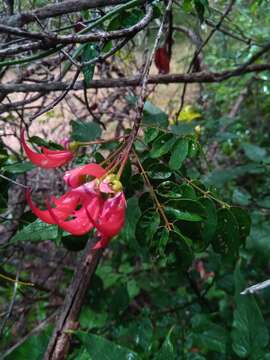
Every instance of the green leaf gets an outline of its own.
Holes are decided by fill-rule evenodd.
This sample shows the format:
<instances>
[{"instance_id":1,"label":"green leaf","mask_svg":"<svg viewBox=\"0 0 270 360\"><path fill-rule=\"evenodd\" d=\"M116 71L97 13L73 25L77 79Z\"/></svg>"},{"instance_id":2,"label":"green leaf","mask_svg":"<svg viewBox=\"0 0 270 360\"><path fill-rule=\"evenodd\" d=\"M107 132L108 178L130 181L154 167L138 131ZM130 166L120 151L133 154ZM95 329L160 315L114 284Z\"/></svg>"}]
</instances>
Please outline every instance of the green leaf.
<instances>
[{"instance_id":1,"label":"green leaf","mask_svg":"<svg viewBox=\"0 0 270 360\"><path fill-rule=\"evenodd\" d=\"M137 351L141 351L142 350L146 352L150 350L151 349L151 345L153 338L153 328L152 324L150 320L146 318L141 318L139 319L131 322L128 327L122 330L121 335L121 343L127 344L127 345L131 344L131 343L135 345Z\"/></svg>"},{"instance_id":2,"label":"green leaf","mask_svg":"<svg viewBox=\"0 0 270 360\"><path fill-rule=\"evenodd\" d=\"M249 143L243 143L242 146L246 156L249 159L256 162L260 162L260 161L264 160L267 154L265 149L253 144Z\"/></svg>"},{"instance_id":3,"label":"green leaf","mask_svg":"<svg viewBox=\"0 0 270 360\"><path fill-rule=\"evenodd\" d=\"M141 211L138 204L138 199L137 197L133 197L127 200L126 218L124 227L121 233L121 237L127 242L131 242L135 237L135 233L137 222L138 222L141 215Z\"/></svg>"},{"instance_id":4,"label":"green leaf","mask_svg":"<svg viewBox=\"0 0 270 360\"><path fill-rule=\"evenodd\" d=\"M158 158L168 153L171 149L176 141L176 138L170 134L164 134L157 138L154 142L152 148L150 152L150 157L153 158Z\"/></svg>"},{"instance_id":5,"label":"green leaf","mask_svg":"<svg viewBox=\"0 0 270 360\"><path fill-rule=\"evenodd\" d=\"M126 310L129 304L130 300L126 285L122 284L113 288L114 292L112 296L108 300L110 311L116 315L121 313Z\"/></svg>"},{"instance_id":6,"label":"green leaf","mask_svg":"<svg viewBox=\"0 0 270 360\"><path fill-rule=\"evenodd\" d=\"M130 299L132 299L137 296L140 292L140 288L137 283L134 279L132 279L127 282L127 290L129 298Z\"/></svg>"},{"instance_id":7,"label":"green leaf","mask_svg":"<svg viewBox=\"0 0 270 360\"><path fill-rule=\"evenodd\" d=\"M186 199L198 200L197 199L196 193L193 187L189 185L184 183L185 184L181 184L179 188L180 188L180 192L182 193L182 197Z\"/></svg>"},{"instance_id":8,"label":"green leaf","mask_svg":"<svg viewBox=\"0 0 270 360\"><path fill-rule=\"evenodd\" d=\"M222 187L225 183L232 180L244 175L249 174L261 174L265 172L265 168L262 165L254 163L248 163L250 164L243 165L227 168L223 170L215 170L211 172L204 178L204 182L208 185L214 185L218 187Z\"/></svg>"},{"instance_id":9,"label":"green leaf","mask_svg":"<svg viewBox=\"0 0 270 360\"><path fill-rule=\"evenodd\" d=\"M207 198L200 198L200 202L204 207L206 209L207 217L205 221L203 226L202 237L206 245L207 244L208 244L213 240L216 233L217 227L217 213L216 208L214 203L211 199Z\"/></svg>"},{"instance_id":10,"label":"green leaf","mask_svg":"<svg viewBox=\"0 0 270 360\"><path fill-rule=\"evenodd\" d=\"M72 128L72 132L71 136L74 141L79 141L83 142L92 141L98 139L100 136L102 131L101 130L100 125L94 122L84 122L80 120L72 120L71 123Z\"/></svg>"},{"instance_id":11,"label":"green leaf","mask_svg":"<svg viewBox=\"0 0 270 360\"><path fill-rule=\"evenodd\" d=\"M168 333L165 340L164 341L159 352L154 358L154 360L170 360L177 359L176 351L174 348L174 346L171 340L171 336L173 329L172 327Z\"/></svg>"},{"instance_id":12,"label":"green leaf","mask_svg":"<svg viewBox=\"0 0 270 360\"><path fill-rule=\"evenodd\" d=\"M152 127L167 128L169 124L168 119L168 115L158 107L149 101L146 101L144 105L143 116L143 124L147 127ZM135 106L138 99L138 97L136 96L127 96L126 99L129 104Z\"/></svg>"},{"instance_id":13,"label":"green leaf","mask_svg":"<svg viewBox=\"0 0 270 360\"><path fill-rule=\"evenodd\" d=\"M157 162L154 164L149 168L148 175L151 179L158 180L165 180L171 177L172 171L165 165Z\"/></svg>"},{"instance_id":14,"label":"green leaf","mask_svg":"<svg viewBox=\"0 0 270 360\"><path fill-rule=\"evenodd\" d=\"M202 221L203 219L200 215L188 212L189 211L184 211L169 207L166 206L165 209L166 215L167 213L170 219L178 221L176 220L192 221L190 222L197 221Z\"/></svg>"},{"instance_id":15,"label":"green leaf","mask_svg":"<svg viewBox=\"0 0 270 360\"><path fill-rule=\"evenodd\" d=\"M240 293L246 286L238 265L234 274L235 288L236 292L235 296L236 302L236 309L234 312L234 317L232 335L232 347L235 353L241 358L258 359L259 355L265 353L265 349L269 341L269 334L261 312L253 295L241 295Z\"/></svg>"},{"instance_id":16,"label":"green leaf","mask_svg":"<svg viewBox=\"0 0 270 360\"><path fill-rule=\"evenodd\" d=\"M251 223L251 219L249 215L244 209L237 207L231 207L230 211L231 210L237 221L239 229L239 234L241 242L244 242L249 234L250 233Z\"/></svg>"},{"instance_id":17,"label":"green leaf","mask_svg":"<svg viewBox=\"0 0 270 360\"><path fill-rule=\"evenodd\" d=\"M156 190L159 195L166 198L174 199L178 199L183 197L182 191L181 190L181 186L171 181L164 181L166 182L162 182L157 188L157 190Z\"/></svg>"},{"instance_id":18,"label":"green leaf","mask_svg":"<svg viewBox=\"0 0 270 360\"><path fill-rule=\"evenodd\" d=\"M81 328L82 327L89 330L93 328L99 328L105 326L107 318L107 314L105 312L103 313L99 313L95 311L93 311L89 306L85 306L81 309L79 320Z\"/></svg>"},{"instance_id":19,"label":"green leaf","mask_svg":"<svg viewBox=\"0 0 270 360\"><path fill-rule=\"evenodd\" d=\"M58 229L57 225L53 225L45 223L38 219L37 220L30 224L26 226L15 234L10 241L12 242L23 241L30 241L37 242L47 240L53 240L57 239L58 235Z\"/></svg>"},{"instance_id":20,"label":"green leaf","mask_svg":"<svg viewBox=\"0 0 270 360\"><path fill-rule=\"evenodd\" d=\"M167 260L169 264L170 263L175 264L176 268L179 269L186 269L189 267L193 260L193 253L190 247L192 243L190 239L183 235L181 233L175 226L174 229L176 230L170 232L169 240L166 249Z\"/></svg>"},{"instance_id":21,"label":"green leaf","mask_svg":"<svg viewBox=\"0 0 270 360\"><path fill-rule=\"evenodd\" d=\"M270 209L270 196L268 195L261 199L259 199L256 201L259 206L263 208Z\"/></svg>"},{"instance_id":22,"label":"green leaf","mask_svg":"<svg viewBox=\"0 0 270 360\"><path fill-rule=\"evenodd\" d=\"M189 141L186 139L179 139L174 145L172 150L171 155L169 162L169 167L173 170L177 170L181 168L183 162L186 158L188 154L189 148Z\"/></svg>"},{"instance_id":23,"label":"green leaf","mask_svg":"<svg viewBox=\"0 0 270 360\"><path fill-rule=\"evenodd\" d=\"M166 247L169 240L169 235L170 235L168 230L165 227L163 228L157 232L157 237L159 240L159 246L158 244L159 252L162 254L164 254L164 251Z\"/></svg>"},{"instance_id":24,"label":"green leaf","mask_svg":"<svg viewBox=\"0 0 270 360\"><path fill-rule=\"evenodd\" d=\"M186 212L193 214L200 215L202 221L203 217L205 219L207 215L205 209L202 204L198 201L190 199L184 198L179 199L169 200L170 201L166 202L166 206Z\"/></svg>"},{"instance_id":25,"label":"green leaf","mask_svg":"<svg viewBox=\"0 0 270 360\"><path fill-rule=\"evenodd\" d=\"M105 360L140 360L139 356L133 351L112 342L100 336L85 333L80 331L76 331L76 335L82 343L91 357L91 359L96 360L100 359Z\"/></svg>"},{"instance_id":26,"label":"green leaf","mask_svg":"<svg viewBox=\"0 0 270 360\"><path fill-rule=\"evenodd\" d=\"M127 11L121 11L117 14L115 16L110 22L107 28L108 32L109 31L126 28L130 27L134 25L142 18L144 14L142 10L134 8L134 9Z\"/></svg>"},{"instance_id":27,"label":"green leaf","mask_svg":"<svg viewBox=\"0 0 270 360\"><path fill-rule=\"evenodd\" d=\"M189 13L192 9L192 0L184 0L183 3L183 10L187 13Z\"/></svg>"},{"instance_id":28,"label":"green leaf","mask_svg":"<svg viewBox=\"0 0 270 360\"><path fill-rule=\"evenodd\" d=\"M92 360L90 359L89 359L89 355L86 349L82 348L81 348L76 352L72 353L73 357L69 360Z\"/></svg>"},{"instance_id":29,"label":"green leaf","mask_svg":"<svg viewBox=\"0 0 270 360\"><path fill-rule=\"evenodd\" d=\"M147 144L151 143L160 133L160 130L157 128L147 128L149 129L145 129L144 134L144 140L146 143Z\"/></svg>"},{"instance_id":30,"label":"green leaf","mask_svg":"<svg viewBox=\"0 0 270 360\"><path fill-rule=\"evenodd\" d=\"M29 336L22 344L13 351L4 359L9 360L19 360L17 359L24 360L38 360L42 359L47 347L50 337L52 331L52 327L48 327L48 328L38 335Z\"/></svg>"},{"instance_id":31,"label":"green leaf","mask_svg":"<svg viewBox=\"0 0 270 360\"><path fill-rule=\"evenodd\" d=\"M148 210L142 214L136 227L136 237L141 244L146 246L151 241L159 226L160 222L160 217L157 211L155 210Z\"/></svg>"},{"instance_id":32,"label":"green leaf","mask_svg":"<svg viewBox=\"0 0 270 360\"><path fill-rule=\"evenodd\" d=\"M232 198L234 203L237 204L242 205L240 206L245 206L249 205L251 200L251 196L249 192L245 189L236 188L234 190Z\"/></svg>"},{"instance_id":33,"label":"green leaf","mask_svg":"<svg viewBox=\"0 0 270 360\"><path fill-rule=\"evenodd\" d=\"M50 141L48 142L41 138L37 136L31 136L29 140L30 142L35 144L39 146L43 146L52 149L59 150L63 150L63 147L60 145L56 143Z\"/></svg>"},{"instance_id":34,"label":"green leaf","mask_svg":"<svg viewBox=\"0 0 270 360\"><path fill-rule=\"evenodd\" d=\"M82 53L82 61L85 62L89 61L97 57L98 57L99 53L98 47L94 44L86 44L83 46ZM94 74L95 64L93 64L89 65L83 66L83 69L82 69L86 86L87 87L89 86L92 80Z\"/></svg>"},{"instance_id":35,"label":"green leaf","mask_svg":"<svg viewBox=\"0 0 270 360\"><path fill-rule=\"evenodd\" d=\"M206 349L208 351L214 351L220 354L225 354L226 349L226 345L227 335L226 330L220 326L210 323L209 328L205 330L199 334L195 334L192 336L193 340L195 346L197 346L202 349Z\"/></svg>"},{"instance_id":36,"label":"green leaf","mask_svg":"<svg viewBox=\"0 0 270 360\"><path fill-rule=\"evenodd\" d=\"M146 101L144 106L143 117L143 124L150 126L156 126L160 127L167 128L168 124L168 115L155 105L149 101Z\"/></svg>"},{"instance_id":37,"label":"green leaf","mask_svg":"<svg viewBox=\"0 0 270 360\"><path fill-rule=\"evenodd\" d=\"M36 166L31 162L23 162L21 163L17 163L3 166L2 169L4 171L6 171L13 174L21 174L34 169Z\"/></svg>"},{"instance_id":38,"label":"green leaf","mask_svg":"<svg viewBox=\"0 0 270 360\"><path fill-rule=\"evenodd\" d=\"M239 229L237 221L235 217L232 212L228 209L223 209L218 210L217 215L218 224L217 225L217 235L214 239L212 244L215 250L220 253L227 255L231 257L237 255L239 247Z\"/></svg>"},{"instance_id":39,"label":"green leaf","mask_svg":"<svg viewBox=\"0 0 270 360\"><path fill-rule=\"evenodd\" d=\"M206 0L193 0L195 8L196 11L200 20L201 23L202 21L203 23L204 19L205 8L208 8L208 1Z\"/></svg>"}]
</instances>

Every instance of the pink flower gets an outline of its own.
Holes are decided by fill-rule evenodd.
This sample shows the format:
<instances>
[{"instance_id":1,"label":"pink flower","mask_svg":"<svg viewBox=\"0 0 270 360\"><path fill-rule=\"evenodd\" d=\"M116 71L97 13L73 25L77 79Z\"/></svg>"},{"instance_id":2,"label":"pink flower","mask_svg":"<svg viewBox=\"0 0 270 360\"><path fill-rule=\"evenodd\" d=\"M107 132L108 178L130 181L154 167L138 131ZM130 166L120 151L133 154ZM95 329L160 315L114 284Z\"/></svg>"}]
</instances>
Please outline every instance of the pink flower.
<instances>
[{"instance_id":1,"label":"pink flower","mask_svg":"<svg viewBox=\"0 0 270 360\"><path fill-rule=\"evenodd\" d=\"M24 133L25 135L25 130L23 130L21 136L21 142L25 152L29 159L36 165L43 168L54 168L62 166L72 160L74 155L72 151L66 150L51 150L45 147L41 147L41 149L42 153L40 154L33 151L26 143Z\"/></svg>"},{"instance_id":2,"label":"pink flower","mask_svg":"<svg viewBox=\"0 0 270 360\"><path fill-rule=\"evenodd\" d=\"M122 191L121 183L116 175L111 174L104 178L106 179L98 180L106 174L106 170L97 164L89 164L70 170L64 175L64 179L71 189L65 194L58 199L51 197L50 201L47 201L47 210L41 210L34 205L29 192L27 192L27 200L30 207L37 217L43 221L50 224L56 224L64 230L76 236L84 235L94 228L97 230L97 234L100 238L94 249L105 247L108 243L110 239L119 233L124 225L126 204L125 197ZM94 180L88 181L89 177L94 178Z\"/></svg>"}]
</instances>

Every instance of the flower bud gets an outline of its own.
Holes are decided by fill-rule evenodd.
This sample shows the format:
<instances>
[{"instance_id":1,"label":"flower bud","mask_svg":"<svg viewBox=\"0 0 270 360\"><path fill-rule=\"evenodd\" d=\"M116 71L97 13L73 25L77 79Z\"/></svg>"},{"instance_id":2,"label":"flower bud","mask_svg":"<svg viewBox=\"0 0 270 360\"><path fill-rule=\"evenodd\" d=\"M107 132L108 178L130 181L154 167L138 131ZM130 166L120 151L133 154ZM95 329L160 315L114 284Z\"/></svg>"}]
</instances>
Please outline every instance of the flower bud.
<instances>
[{"instance_id":1,"label":"flower bud","mask_svg":"<svg viewBox=\"0 0 270 360\"><path fill-rule=\"evenodd\" d=\"M72 152L76 152L77 150L80 146L80 144L78 142L74 141L72 142L70 142L67 147L68 147L68 150Z\"/></svg>"},{"instance_id":2,"label":"flower bud","mask_svg":"<svg viewBox=\"0 0 270 360\"><path fill-rule=\"evenodd\" d=\"M122 183L118 180L114 180L112 183L111 187L113 191L114 190L116 192L121 192L123 189Z\"/></svg>"}]
</instances>

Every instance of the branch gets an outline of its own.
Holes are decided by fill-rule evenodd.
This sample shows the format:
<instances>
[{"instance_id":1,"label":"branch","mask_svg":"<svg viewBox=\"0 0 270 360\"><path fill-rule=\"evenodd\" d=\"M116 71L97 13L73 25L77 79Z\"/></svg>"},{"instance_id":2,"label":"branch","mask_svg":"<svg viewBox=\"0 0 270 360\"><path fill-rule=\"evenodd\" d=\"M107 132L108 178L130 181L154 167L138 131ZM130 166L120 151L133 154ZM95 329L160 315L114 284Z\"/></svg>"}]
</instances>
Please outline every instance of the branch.
<instances>
[{"instance_id":1,"label":"branch","mask_svg":"<svg viewBox=\"0 0 270 360\"><path fill-rule=\"evenodd\" d=\"M240 76L244 74L255 72L270 71L270 64L256 64L243 67L245 68L240 67L234 70L227 70L220 72L208 72L204 71L190 74L180 74L154 75L150 76L147 83L150 84L162 84L185 83L216 83L224 81L230 78ZM70 82L57 82L45 83L37 83L29 84L31 83L16 84L12 83L0 85L0 94L5 94L19 92L26 93L35 92L46 93L54 91L62 91L67 90L70 86ZM141 85L141 76L130 77L113 79L108 79L92 80L88 87L93 89L108 88L131 87L136 87ZM72 90L83 90L84 86L83 81L77 81Z\"/></svg>"},{"instance_id":2,"label":"branch","mask_svg":"<svg viewBox=\"0 0 270 360\"><path fill-rule=\"evenodd\" d=\"M46 328L56 316L56 312L53 313L53 314L49 316L46 320L42 321L38 326L31 331L25 336L19 340L19 341L6 351L4 353L0 354L2 360L6 359L9 355L19 347L28 339L38 334L42 331L46 329Z\"/></svg>"},{"instance_id":3,"label":"branch","mask_svg":"<svg viewBox=\"0 0 270 360\"><path fill-rule=\"evenodd\" d=\"M21 27L25 24L36 21L37 17L40 20L63 15L84 10L102 7L108 6L112 6L126 3L127 0L80 0L67 0L67 1L45 6L37 9L32 12L24 12L8 17L0 17L0 23L11 26L17 26Z\"/></svg>"},{"instance_id":4,"label":"branch","mask_svg":"<svg viewBox=\"0 0 270 360\"><path fill-rule=\"evenodd\" d=\"M164 30L166 19L170 12L172 6L173 0L169 0L167 5L158 31L155 40L153 47L150 54L147 59L144 66L140 82L141 87L139 97L136 106L136 115L134 121L133 127L131 131L127 140L127 145L122 154L121 155L121 164L118 173L121 176L123 170L130 153L140 127L142 119L144 106L147 98L147 85L149 77L150 71L151 66L157 49Z\"/></svg>"},{"instance_id":5,"label":"branch","mask_svg":"<svg viewBox=\"0 0 270 360\"><path fill-rule=\"evenodd\" d=\"M0 31L10 34L32 39L40 39L41 41L19 45L13 46L6 49L0 50L0 57L10 56L11 55L16 54L27 51L41 49L49 49L54 48L58 45L65 45L79 43L85 43L99 41L103 40L104 41L126 37L138 32L146 27L152 19L152 7L149 7L148 11L147 11L145 16L137 23L131 27L119 30L109 32L105 31L95 31L88 34L76 35L78 34L67 35L63 35L63 36L53 33L31 32L8 26L2 25L0 23Z\"/></svg>"},{"instance_id":6,"label":"branch","mask_svg":"<svg viewBox=\"0 0 270 360\"><path fill-rule=\"evenodd\" d=\"M78 266L71 284L67 292L61 312L56 324L46 352L44 356L44 360L56 360L65 359L69 350L71 339L70 330L74 330L77 326L76 322L80 312L81 307L83 303L85 294L89 287L91 279L95 271L103 252L103 249L95 250L91 250L93 243L94 242L90 241L84 253L82 260L78 262Z\"/></svg>"}]
</instances>

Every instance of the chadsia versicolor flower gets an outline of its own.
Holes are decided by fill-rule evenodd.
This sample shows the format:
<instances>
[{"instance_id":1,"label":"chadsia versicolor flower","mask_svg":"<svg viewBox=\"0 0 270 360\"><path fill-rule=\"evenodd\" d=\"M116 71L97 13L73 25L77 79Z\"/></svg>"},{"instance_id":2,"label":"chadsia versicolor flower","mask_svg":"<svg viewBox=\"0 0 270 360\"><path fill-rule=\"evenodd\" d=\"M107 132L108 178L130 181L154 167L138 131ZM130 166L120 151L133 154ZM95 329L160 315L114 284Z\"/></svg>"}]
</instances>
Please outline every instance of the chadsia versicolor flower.
<instances>
[{"instance_id":1,"label":"chadsia versicolor flower","mask_svg":"<svg viewBox=\"0 0 270 360\"><path fill-rule=\"evenodd\" d=\"M97 164L88 164L71 170L65 173L64 180L70 188L68 192L59 198L52 197L47 202L47 210L41 210L35 206L31 198L29 190L27 193L27 200L30 207L37 217L43 221L50 224L56 224L64 230L76 236L84 235L95 227L100 240L95 244L94 249L105 247L111 238L118 234L124 225L125 219L126 202L121 183L117 175L112 174L106 175L106 170Z\"/></svg>"},{"instance_id":2,"label":"chadsia versicolor flower","mask_svg":"<svg viewBox=\"0 0 270 360\"><path fill-rule=\"evenodd\" d=\"M25 138L25 130L23 130L21 134L21 142L24 150L29 159L36 165L40 167L48 169L51 168L56 168L62 166L66 164L72 160L74 155L72 151L66 150L51 150L45 147L41 147L41 149L42 153L38 153L33 151L27 144Z\"/></svg>"}]
</instances>

